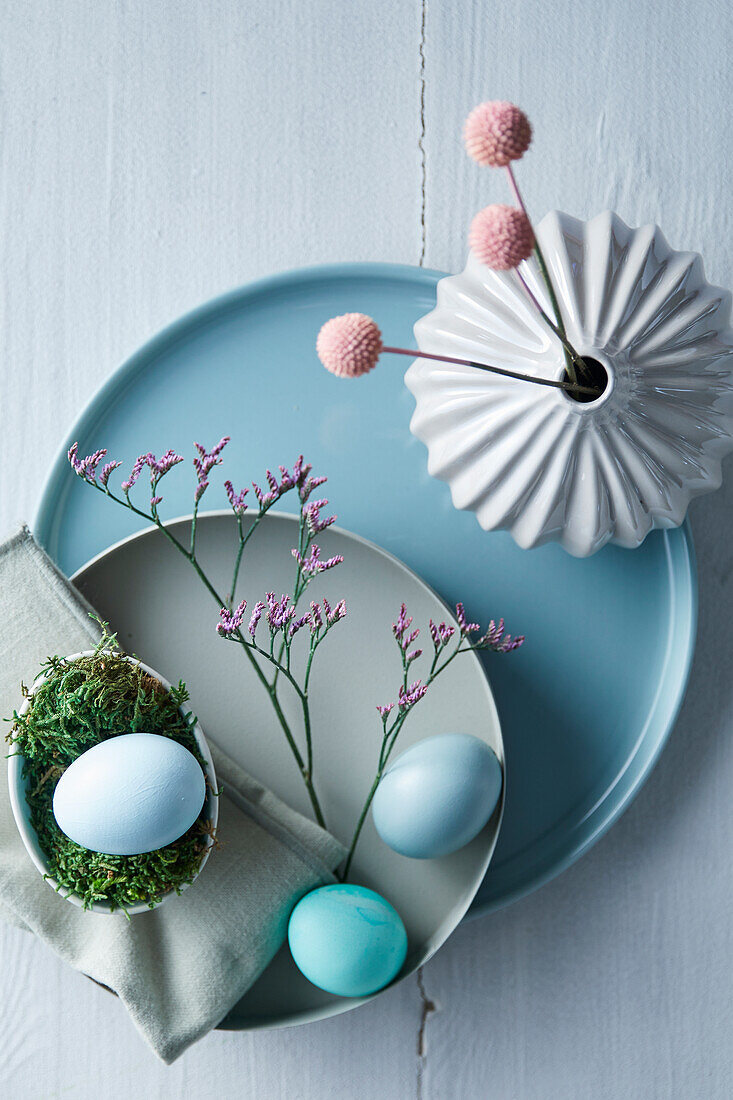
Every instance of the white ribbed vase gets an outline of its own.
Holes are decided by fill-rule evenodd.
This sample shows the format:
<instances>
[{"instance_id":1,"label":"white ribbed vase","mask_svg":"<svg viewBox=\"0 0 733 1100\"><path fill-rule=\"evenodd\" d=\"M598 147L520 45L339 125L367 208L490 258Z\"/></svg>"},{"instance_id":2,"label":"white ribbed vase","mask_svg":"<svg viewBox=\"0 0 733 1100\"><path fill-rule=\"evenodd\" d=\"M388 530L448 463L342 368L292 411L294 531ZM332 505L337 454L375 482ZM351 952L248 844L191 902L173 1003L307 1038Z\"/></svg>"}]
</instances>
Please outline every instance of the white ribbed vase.
<instances>
[{"instance_id":1,"label":"white ribbed vase","mask_svg":"<svg viewBox=\"0 0 733 1100\"><path fill-rule=\"evenodd\" d=\"M411 432L427 445L429 473L449 484L455 507L474 511L483 529L508 529L520 547L530 548L555 539L576 556L589 556L609 541L628 548L638 547L650 530L681 525L691 498L721 485L721 458L733 448L733 332L730 327L731 294L706 282L700 255L672 250L656 225L633 229L609 211L585 222L555 211L544 218L536 231L556 290L568 338L579 353L597 359L606 369L609 383L601 397L584 405L558 390L507 379L476 369L417 359L404 377L416 400ZM563 348L535 310L514 272L492 272L471 254L464 272L439 281L436 308L414 325L419 350L461 357L548 378L564 377ZM533 259L523 266L528 282L550 316L552 307Z\"/></svg>"}]
</instances>

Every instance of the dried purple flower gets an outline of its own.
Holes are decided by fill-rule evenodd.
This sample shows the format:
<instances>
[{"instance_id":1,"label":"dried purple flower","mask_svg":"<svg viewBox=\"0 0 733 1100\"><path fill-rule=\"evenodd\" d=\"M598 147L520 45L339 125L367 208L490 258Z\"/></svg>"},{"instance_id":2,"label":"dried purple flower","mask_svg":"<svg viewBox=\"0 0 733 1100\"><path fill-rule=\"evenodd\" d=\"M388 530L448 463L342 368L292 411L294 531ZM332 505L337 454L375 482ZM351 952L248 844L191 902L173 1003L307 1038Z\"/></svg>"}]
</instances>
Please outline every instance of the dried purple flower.
<instances>
[{"instance_id":1,"label":"dried purple flower","mask_svg":"<svg viewBox=\"0 0 733 1100\"><path fill-rule=\"evenodd\" d=\"M491 620L485 634L478 640L483 643L492 644L500 640L504 632L504 620L502 617L496 625L493 620Z\"/></svg>"},{"instance_id":2,"label":"dried purple flower","mask_svg":"<svg viewBox=\"0 0 733 1100\"><path fill-rule=\"evenodd\" d=\"M345 617L346 613L346 607L345 600L341 599L333 609L325 596L322 599L323 609L325 613L327 626L330 626Z\"/></svg>"},{"instance_id":3,"label":"dried purple flower","mask_svg":"<svg viewBox=\"0 0 733 1100\"><path fill-rule=\"evenodd\" d=\"M194 456L193 463L197 474L198 482L194 497L196 506L208 487L208 476L213 467L222 463L221 453L230 440L230 436L225 436L209 451L198 442L193 443L199 455Z\"/></svg>"},{"instance_id":4,"label":"dried purple flower","mask_svg":"<svg viewBox=\"0 0 733 1100\"><path fill-rule=\"evenodd\" d=\"M78 458L78 441L72 444L68 450L67 457L74 471L78 473L81 468L81 462Z\"/></svg>"},{"instance_id":5,"label":"dried purple flower","mask_svg":"<svg viewBox=\"0 0 733 1100\"><path fill-rule=\"evenodd\" d=\"M105 457L107 453L107 449L100 449L82 459L78 459L78 443L76 442L68 449L67 456L69 461L75 473L83 479L93 484L95 483L96 475L96 469L101 459Z\"/></svg>"},{"instance_id":6,"label":"dried purple flower","mask_svg":"<svg viewBox=\"0 0 733 1100\"><path fill-rule=\"evenodd\" d=\"M423 651L419 648L407 654L405 660L408 665L421 656Z\"/></svg>"},{"instance_id":7,"label":"dried purple flower","mask_svg":"<svg viewBox=\"0 0 733 1100\"><path fill-rule=\"evenodd\" d=\"M323 625L320 606L317 602L311 602L311 633L315 635L319 632Z\"/></svg>"},{"instance_id":8,"label":"dried purple flower","mask_svg":"<svg viewBox=\"0 0 733 1100\"><path fill-rule=\"evenodd\" d=\"M183 456L177 454L173 449L169 449L158 461L152 453L145 456L145 460L149 466L151 471L151 482L156 482L178 464L184 461Z\"/></svg>"},{"instance_id":9,"label":"dried purple flower","mask_svg":"<svg viewBox=\"0 0 733 1100\"><path fill-rule=\"evenodd\" d=\"M193 462L196 472L200 481L205 479L214 466L222 463L221 453L230 440L230 436L225 436L209 451L197 441L193 443L199 455L194 457Z\"/></svg>"},{"instance_id":10,"label":"dried purple flower","mask_svg":"<svg viewBox=\"0 0 733 1100\"><path fill-rule=\"evenodd\" d=\"M309 475L312 468L310 464L305 464L301 454L294 464L292 473L284 466L279 466L280 479L268 469L265 474L268 490L263 490L257 482L252 482L254 493L259 505L260 513L264 512L286 493L292 489L297 487L302 503L306 502L314 488L326 481L326 478L311 478ZM243 499L243 494L236 495L232 490L227 489L230 503L236 512L235 501L238 505ZM316 514L315 521L319 522ZM330 522L334 522L335 516Z\"/></svg>"},{"instance_id":11,"label":"dried purple flower","mask_svg":"<svg viewBox=\"0 0 733 1100\"><path fill-rule=\"evenodd\" d=\"M285 467L280 466L281 478L279 482L275 476L270 470L266 470L266 477L269 488L269 492L264 492L257 483L251 482L259 505L260 513L263 513L284 494L294 487L296 481Z\"/></svg>"},{"instance_id":12,"label":"dried purple flower","mask_svg":"<svg viewBox=\"0 0 733 1100\"><path fill-rule=\"evenodd\" d=\"M156 494L157 485L162 477L178 464L184 461L183 456L177 454L173 449L170 449L158 460L152 452L142 457L143 463L148 465L150 469L151 501L150 505L153 510L161 503L163 498ZM134 473L140 459L135 463Z\"/></svg>"},{"instance_id":13,"label":"dried purple flower","mask_svg":"<svg viewBox=\"0 0 733 1100\"><path fill-rule=\"evenodd\" d=\"M389 704L376 707L383 721L385 721L389 716L395 705L393 702Z\"/></svg>"},{"instance_id":14,"label":"dried purple flower","mask_svg":"<svg viewBox=\"0 0 733 1100\"><path fill-rule=\"evenodd\" d=\"M138 456L128 477L121 485L122 490L126 493L132 488L138 479L143 469L148 464L148 460L153 456L150 453Z\"/></svg>"},{"instance_id":15,"label":"dried purple flower","mask_svg":"<svg viewBox=\"0 0 733 1100\"><path fill-rule=\"evenodd\" d=\"M328 481L327 476L318 476L320 477L308 478L300 490L300 497L303 503L307 502L313 490L317 488Z\"/></svg>"},{"instance_id":16,"label":"dried purple flower","mask_svg":"<svg viewBox=\"0 0 733 1100\"><path fill-rule=\"evenodd\" d=\"M300 488L305 482L312 468L311 464L304 464L304 455L300 454L293 466L293 479L295 484Z\"/></svg>"},{"instance_id":17,"label":"dried purple flower","mask_svg":"<svg viewBox=\"0 0 733 1100\"><path fill-rule=\"evenodd\" d=\"M259 622L266 605L263 601L258 601L255 605L253 609L248 628L248 632L253 639Z\"/></svg>"},{"instance_id":18,"label":"dried purple flower","mask_svg":"<svg viewBox=\"0 0 733 1100\"><path fill-rule=\"evenodd\" d=\"M496 625L492 619L485 633L475 644L477 648L485 648L500 653L506 653L518 649L526 639L522 636L512 639L510 635L505 635L504 622L502 618Z\"/></svg>"},{"instance_id":19,"label":"dried purple flower","mask_svg":"<svg viewBox=\"0 0 733 1100\"><path fill-rule=\"evenodd\" d=\"M345 617L347 612L345 599L341 599L334 608L329 617L329 625L332 625Z\"/></svg>"},{"instance_id":20,"label":"dried purple flower","mask_svg":"<svg viewBox=\"0 0 733 1100\"><path fill-rule=\"evenodd\" d=\"M224 637L231 637L239 632L247 605L246 600L242 600L238 606L233 612L226 608L220 610L220 621L216 627L217 632Z\"/></svg>"},{"instance_id":21,"label":"dried purple flower","mask_svg":"<svg viewBox=\"0 0 733 1100\"><path fill-rule=\"evenodd\" d=\"M292 478L293 484L297 487L300 499L302 503L306 503L314 489L327 481L326 477L309 477L313 465L304 463L303 455L300 455L294 465Z\"/></svg>"},{"instance_id":22,"label":"dried purple flower","mask_svg":"<svg viewBox=\"0 0 733 1100\"><path fill-rule=\"evenodd\" d=\"M291 639L297 631L307 624L309 624L311 619L310 613L307 613L290 624L289 633Z\"/></svg>"},{"instance_id":23,"label":"dried purple flower","mask_svg":"<svg viewBox=\"0 0 733 1100\"><path fill-rule=\"evenodd\" d=\"M101 485L106 488L111 474L114 470L120 467L122 463L118 461L110 461L103 466L99 478Z\"/></svg>"},{"instance_id":24,"label":"dried purple flower","mask_svg":"<svg viewBox=\"0 0 733 1100\"><path fill-rule=\"evenodd\" d=\"M403 603L400 608L400 611L396 622L392 624L393 633L401 648L405 653L416 640L420 632L418 627L408 633L411 624L413 620L407 613L406 605ZM422 650L416 650L413 654L408 654L406 658L407 662L409 663L422 653Z\"/></svg>"},{"instance_id":25,"label":"dried purple flower","mask_svg":"<svg viewBox=\"0 0 733 1100\"><path fill-rule=\"evenodd\" d=\"M330 558L322 560L320 557L320 549L317 544L313 543L311 548L310 555L305 557L296 549L292 549L292 555L298 562L300 570L304 577L308 578L328 570L342 563L344 559L342 555L335 555Z\"/></svg>"},{"instance_id":26,"label":"dried purple flower","mask_svg":"<svg viewBox=\"0 0 733 1100\"><path fill-rule=\"evenodd\" d=\"M313 502L307 505L303 511L311 537L315 536L333 524L337 519L336 514L321 520L320 513L321 509L328 505L328 500L324 498Z\"/></svg>"},{"instance_id":27,"label":"dried purple flower","mask_svg":"<svg viewBox=\"0 0 733 1100\"><path fill-rule=\"evenodd\" d=\"M396 639L401 643L404 635L406 631L412 623L412 618L407 615L406 603L402 603L397 620L392 626L393 632Z\"/></svg>"},{"instance_id":28,"label":"dried purple flower","mask_svg":"<svg viewBox=\"0 0 733 1100\"><path fill-rule=\"evenodd\" d=\"M398 696L398 703L400 710L404 712L418 702L427 693L427 685L422 684L419 679L406 688L401 685Z\"/></svg>"},{"instance_id":29,"label":"dried purple flower","mask_svg":"<svg viewBox=\"0 0 733 1100\"><path fill-rule=\"evenodd\" d=\"M275 633L285 627L295 615L295 607L290 604L290 596L283 594L279 600L275 597L274 591L266 593L267 609L267 619L271 632Z\"/></svg>"},{"instance_id":30,"label":"dried purple flower","mask_svg":"<svg viewBox=\"0 0 733 1100\"><path fill-rule=\"evenodd\" d=\"M281 475L281 481L278 487L281 494L285 493L291 489L296 485L296 481L287 468L279 464L279 468Z\"/></svg>"},{"instance_id":31,"label":"dried purple flower","mask_svg":"<svg viewBox=\"0 0 733 1100\"><path fill-rule=\"evenodd\" d=\"M96 476L96 468L102 458L106 456L107 452L106 449L100 449L82 461L88 464L86 468L88 475L94 480Z\"/></svg>"},{"instance_id":32,"label":"dried purple flower","mask_svg":"<svg viewBox=\"0 0 733 1100\"><path fill-rule=\"evenodd\" d=\"M311 464L304 464L302 454L296 462L293 469L293 477L302 503L306 503L314 489L323 484L328 480L325 476L315 477L309 476L312 468Z\"/></svg>"},{"instance_id":33,"label":"dried purple flower","mask_svg":"<svg viewBox=\"0 0 733 1100\"><path fill-rule=\"evenodd\" d=\"M455 632L455 628L443 622L437 624L431 619L429 622L429 628L431 636L436 652L443 648L448 643Z\"/></svg>"},{"instance_id":34,"label":"dried purple flower","mask_svg":"<svg viewBox=\"0 0 733 1100\"><path fill-rule=\"evenodd\" d=\"M472 633L474 633L480 629L480 624L467 622L463 603L459 602L456 606L456 617L458 621L461 634L463 637L467 637Z\"/></svg>"},{"instance_id":35,"label":"dried purple flower","mask_svg":"<svg viewBox=\"0 0 733 1100\"><path fill-rule=\"evenodd\" d=\"M245 502L245 498L248 494L249 490L245 489L238 493L235 492L231 480L226 480L224 485L228 500L232 509L236 515L241 516L247 508L247 504Z\"/></svg>"}]
</instances>

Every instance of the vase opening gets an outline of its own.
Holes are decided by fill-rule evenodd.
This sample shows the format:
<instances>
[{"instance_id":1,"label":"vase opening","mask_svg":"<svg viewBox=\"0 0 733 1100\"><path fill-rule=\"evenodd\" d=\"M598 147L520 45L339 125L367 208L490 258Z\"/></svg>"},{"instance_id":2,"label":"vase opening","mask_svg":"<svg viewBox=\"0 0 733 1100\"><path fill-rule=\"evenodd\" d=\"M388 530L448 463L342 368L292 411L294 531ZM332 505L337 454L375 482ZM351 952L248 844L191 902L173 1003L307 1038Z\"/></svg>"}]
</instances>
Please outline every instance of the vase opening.
<instances>
[{"instance_id":1,"label":"vase opening","mask_svg":"<svg viewBox=\"0 0 733 1100\"><path fill-rule=\"evenodd\" d=\"M579 377L577 382L598 391L594 393L574 393L566 390L566 396L571 400L581 403L588 403L598 400L604 393L608 385L608 373L606 368L600 361L588 356L583 356L582 360L585 367L584 377ZM571 381L566 370L563 376L563 381Z\"/></svg>"}]
</instances>

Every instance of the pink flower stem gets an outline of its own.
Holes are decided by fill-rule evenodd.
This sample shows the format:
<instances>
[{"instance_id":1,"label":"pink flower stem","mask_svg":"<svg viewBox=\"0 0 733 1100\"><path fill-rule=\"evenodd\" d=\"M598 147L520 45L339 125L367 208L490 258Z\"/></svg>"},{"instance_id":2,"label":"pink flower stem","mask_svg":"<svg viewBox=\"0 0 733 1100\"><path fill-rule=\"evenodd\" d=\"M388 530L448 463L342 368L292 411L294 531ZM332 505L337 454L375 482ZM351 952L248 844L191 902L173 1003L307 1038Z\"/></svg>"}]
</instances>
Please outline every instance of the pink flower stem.
<instances>
[{"instance_id":1,"label":"pink flower stem","mask_svg":"<svg viewBox=\"0 0 733 1100\"><path fill-rule=\"evenodd\" d=\"M579 356L568 342L562 316L547 265L535 233L534 251L544 283L545 283L558 326L550 325L561 340L564 349L568 374L572 381L576 382L575 362L583 363ZM511 162L506 167L511 190L518 205L531 225L528 213L517 184L513 171ZM539 306L534 295L530 294L545 320L549 321L546 314ZM523 279L524 289L528 289Z\"/></svg>"},{"instance_id":2,"label":"pink flower stem","mask_svg":"<svg viewBox=\"0 0 733 1100\"><path fill-rule=\"evenodd\" d=\"M568 393L599 396L599 391L597 387L590 387L581 385L575 382L542 378L466 359L391 346L384 346L381 352L386 353L404 355L413 358L420 358L460 365L464 365L476 368L514 379L563 390Z\"/></svg>"},{"instance_id":3,"label":"pink flower stem","mask_svg":"<svg viewBox=\"0 0 733 1100\"><path fill-rule=\"evenodd\" d=\"M558 338L562 344L566 354L570 356L574 362L582 363L577 353L568 340L565 334L551 319L546 313L538 300L529 286L521 271L517 268L516 273L527 295L530 299L545 322Z\"/></svg>"}]
</instances>

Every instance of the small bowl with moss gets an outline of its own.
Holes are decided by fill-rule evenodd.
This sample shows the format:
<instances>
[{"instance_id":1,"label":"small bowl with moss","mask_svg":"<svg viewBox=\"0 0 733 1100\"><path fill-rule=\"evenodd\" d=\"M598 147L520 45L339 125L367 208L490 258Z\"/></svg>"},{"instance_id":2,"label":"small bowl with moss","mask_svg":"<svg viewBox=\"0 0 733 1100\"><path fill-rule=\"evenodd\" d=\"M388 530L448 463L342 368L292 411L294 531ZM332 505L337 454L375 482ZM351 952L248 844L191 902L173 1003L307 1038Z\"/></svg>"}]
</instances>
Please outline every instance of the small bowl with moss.
<instances>
[{"instance_id":1,"label":"small bowl with moss","mask_svg":"<svg viewBox=\"0 0 733 1100\"><path fill-rule=\"evenodd\" d=\"M174 687L157 672L119 649L113 635L106 631L96 650L47 659L30 690L22 684L23 705L14 713L8 739L13 749L8 761L10 801L14 817L28 855L48 883L74 905L98 913L124 912L128 917L150 910L189 887L200 874L216 841L218 794L212 757L199 722L186 707L189 695L183 682ZM57 784L67 767L84 752L108 738L136 732L154 733L172 738L191 752L201 767L206 781L206 795L199 817L185 834L164 848L138 855L109 855L84 848L60 831L53 812L53 796Z\"/></svg>"}]
</instances>

